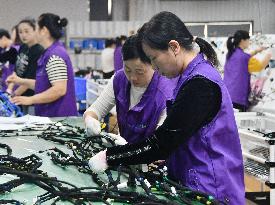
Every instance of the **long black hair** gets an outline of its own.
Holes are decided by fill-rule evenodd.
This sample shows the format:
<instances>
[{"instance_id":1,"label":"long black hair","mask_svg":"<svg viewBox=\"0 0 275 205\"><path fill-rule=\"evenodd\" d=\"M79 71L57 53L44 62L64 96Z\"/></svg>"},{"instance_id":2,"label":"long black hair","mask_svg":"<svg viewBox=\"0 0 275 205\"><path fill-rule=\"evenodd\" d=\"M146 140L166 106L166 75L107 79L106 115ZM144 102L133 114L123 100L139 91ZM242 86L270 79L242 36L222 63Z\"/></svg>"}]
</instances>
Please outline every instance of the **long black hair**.
<instances>
[{"instance_id":1,"label":"long black hair","mask_svg":"<svg viewBox=\"0 0 275 205\"><path fill-rule=\"evenodd\" d=\"M122 36L116 37L115 42L116 40L116 46L119 47L117 46L122 46L122 42L126 40L127 38L128 37L124 35L120 35Z\"/></svg>"},{"instance_id":2,"label":"long black hair","mask_svg":"<svg viewBox=\"0 0 275 205\"><path fill-rule=\"evenodd\" d=\"M38 22L39 28L43 28L44 26L49 30L51 37L57 40L60 39L63 34L63 28L68 24L68 20L65 18L61 18L57 15L50 13L44 13L43 15L42 13L38 19Z\"/></svg>"},{"instance_id":3,"label":"long black hair","mask_svg":"<svg viewBox=\"0 0 275 205\"><path fill-rule=\"evenodd\" d=\"M0 28L0 39L5 36L6 38L10 39L11 38L9 32L7 30L3 29Z\"/></svg>"},{"instance_id":4,"label":"long black hair","mask_svg":"<svg viewBox=\"0 0 275 205\"><path fill-rule=\"evenodd\" d=\"M128 37L122 47L122 51L123 59L124 61L128 60L135 59L139 58L142 62L146 64L150 64L151 62L149 58L145 55L140 55L139 50L138 52L137 42L138 44L138 39L137 35L133 35L129 37Z\"/></svg>"},{"instance_id":5,"label":"long black hair","mask_svg":"<svg viewBox=\"0 0 275 205\"><path fill-rule=\"evenodd\" d=\"M249 33L247 31L241 30L239 30L235 32L234 36L230 36L227 41L227 46L228 52L226 56L227 59L229 59L235 50L239 45L241 41L242 40L246 40L250 38Z\"/></svg>"},{"instance_id":6,"label":"long black hair","mask_svg":"<svg viewBox=\"0 0 275 205\"><path fill-rule=\"evenodd\" d=\"M112 39L106 39L105 42L105 48L112 47L110 46L115 45L115 40L111 38Z\"/></svg>"},{"instance_id":7,"label":"long black hair","mask_svg":"<svg viewBox=\"0 0 275 205\"><path fill-rule=\"evenodd\" d=\"M187 28L184 23L181 19L171 12L164 11L157 14L151 18L149 22L145 23L138 32L139 44L139 51L143 52L141 48L141 43L145 43L150 47L156 49L163 50L167 50L169 45L168 45L171 40L176 40L180 45L182 47L187 50L191 50L193 47L194 38ZM200 52L206 55L207 59L215 66L219 65L216 53L210 44L204 40L200 38L196 38L195 41L200 47Z\"/></svg>"},{"instance_id":8,"label":"long black hair","mask_svg":"<svg viewBox=\"0 0 275 205\"><path fill-rule=\"evenodd\" d=\"M11 30L13 31L11 32L15 31L15 38L13 43L17 45L21 45L22 43L21 39L20 39L18 26L20 24L18 24L14 26L13 26Z\"/></svg>"},{"instance_id":9,"label":"long black hair","mask_svg":"<svg viewBox=\"0 0 275 205\"><path fill-rule=\"evenodd\" d=\"M35 19L28 17L27 17L23 19L18 23L18 27L21 23L26 23L27 24L33 28L34 31L36 27L36 23Z\"/></svg>"}]
</instances>

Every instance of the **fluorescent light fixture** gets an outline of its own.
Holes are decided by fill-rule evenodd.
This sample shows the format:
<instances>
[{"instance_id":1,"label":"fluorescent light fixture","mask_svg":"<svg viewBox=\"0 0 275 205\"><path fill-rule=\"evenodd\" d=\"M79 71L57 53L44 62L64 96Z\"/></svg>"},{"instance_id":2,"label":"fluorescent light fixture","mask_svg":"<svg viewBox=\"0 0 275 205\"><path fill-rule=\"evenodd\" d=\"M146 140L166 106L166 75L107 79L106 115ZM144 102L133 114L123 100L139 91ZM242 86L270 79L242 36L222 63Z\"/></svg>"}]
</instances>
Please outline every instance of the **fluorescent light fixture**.
<instances>
[{"instance_id":1,"label":"fluorescent light fixture","mask_svg":"<svg viewBox=\"0 0 275 205\"><path fill-rule=\"evenodd\" d=\"M108 0L108 15L110 16L112 12L112 0Z\"/></svg>"}]
</instances>

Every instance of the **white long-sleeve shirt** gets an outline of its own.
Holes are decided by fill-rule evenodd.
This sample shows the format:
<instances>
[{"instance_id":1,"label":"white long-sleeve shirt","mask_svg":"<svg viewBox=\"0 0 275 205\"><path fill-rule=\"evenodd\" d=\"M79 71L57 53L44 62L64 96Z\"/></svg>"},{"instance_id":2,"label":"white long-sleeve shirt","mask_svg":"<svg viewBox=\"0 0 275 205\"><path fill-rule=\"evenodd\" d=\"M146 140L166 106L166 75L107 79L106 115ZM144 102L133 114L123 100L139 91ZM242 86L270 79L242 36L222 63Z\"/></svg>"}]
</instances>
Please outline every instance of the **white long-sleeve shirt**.
<instances>
[{"instance_id":1,"label":"white long-sleeve shirt","mask_svg":"<svg viewBox=\"0 0 275 205\"><path fill-rule=\"evenodd\" d=\"M114 48L107 48L103 49L103 50L101 54L101 62L102 70L104 73L108 73L114 71Z\"/></svg>"},{"instance_id":2,"label":"white long-sleeve shirt","mask_svg":"<svg viewBox=\"0 0 275 205\"><path fill-rule=\"evenodd\" d=\"M114 76L113 76L101 94L97 99L86 111L92 111L97 115L99 120L106 116L115 105L115 97L114 93L113 84ZM133 108L135 105L139 103L143 95L147 88L148 87L136 87L132 85L130 91L130 105L129 109ZM166 117L166 109L164 109L161 113L158 122L157 127L161 125L164 121Z\"/></svg>"}]
</instances>

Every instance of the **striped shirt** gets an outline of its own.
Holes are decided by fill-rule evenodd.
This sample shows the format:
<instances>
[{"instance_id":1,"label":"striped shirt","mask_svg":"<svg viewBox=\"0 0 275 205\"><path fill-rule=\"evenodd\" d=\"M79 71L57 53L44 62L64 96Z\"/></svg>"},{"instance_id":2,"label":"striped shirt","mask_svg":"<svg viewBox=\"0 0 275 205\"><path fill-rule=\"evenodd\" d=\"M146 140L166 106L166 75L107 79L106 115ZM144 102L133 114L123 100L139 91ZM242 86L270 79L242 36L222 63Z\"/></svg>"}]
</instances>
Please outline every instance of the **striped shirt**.
<instances>
[{"instance_id":1,"label":"striped shirt","mask_svg":"<svg viewBox=\"0 0 275 205\"><path fill-rule=\"evenodd\" d=\"M46 65L46 69L48 76L48 78L51 84L54 82L63 80L67 80L68 78L67 70L67 66L65 62L61 57L54 55L52 55L49 59Z\"/></svg>"}]
</instances>

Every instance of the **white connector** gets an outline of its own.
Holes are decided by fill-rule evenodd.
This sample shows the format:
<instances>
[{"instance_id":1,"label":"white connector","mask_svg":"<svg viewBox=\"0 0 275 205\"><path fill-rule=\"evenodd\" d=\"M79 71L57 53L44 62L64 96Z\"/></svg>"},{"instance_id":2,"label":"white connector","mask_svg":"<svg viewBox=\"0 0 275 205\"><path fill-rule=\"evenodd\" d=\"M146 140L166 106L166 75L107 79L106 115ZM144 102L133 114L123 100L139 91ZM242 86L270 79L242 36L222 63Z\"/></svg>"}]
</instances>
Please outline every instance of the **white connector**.
<instances>
[{"instance_id":1,"label":"white connector","mask_svg":"<svg viewBox=\"0 0 275 205\"><path fill-rule=\"evenodd\" d=\"M151 184L147 181L149 180L145 179L144 182L149 189L151 186Z\"/></svg>"},{"instance_id":2,"label":"white connector","mask_svg":"<svg viewBox=\"0 0 275 205\"><path fill-rule=\"evenodd\" d=\"M171 187L171 191L173 195L177 195L177 191L176 191L175 187Z\"/></svg>"},{"instance_id":3,"label":"white connector","mask_svg":"<svg viewBox=\"0 0 275 205\"><path fill-rule=\"evenodd\" d=\"M127 182L124 182L117 185L118 190L119 189L122 189L127 187Z\"/></svg>"}]
</instances>

